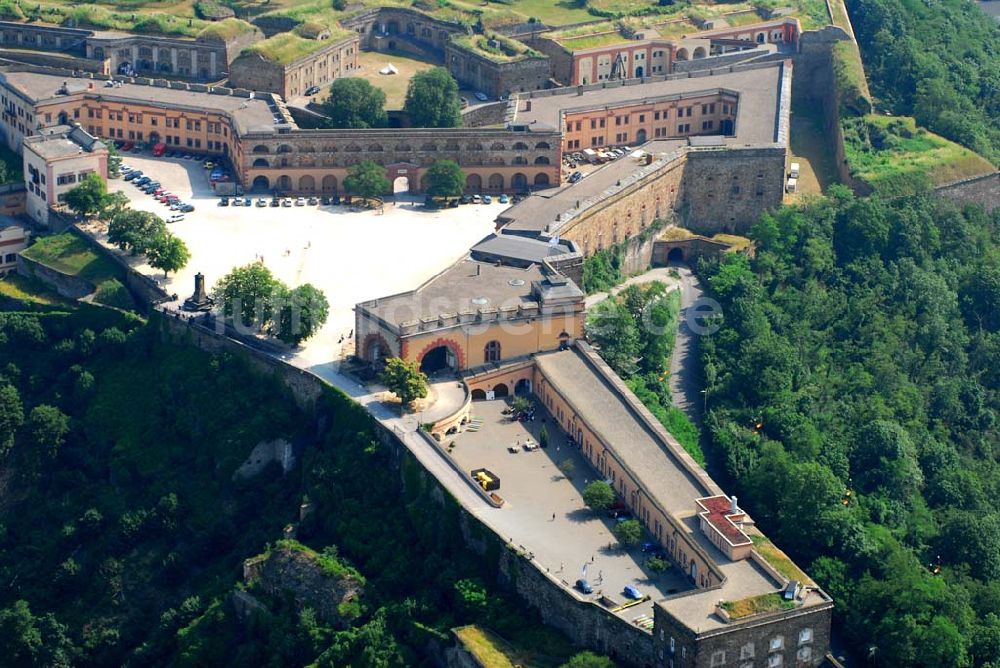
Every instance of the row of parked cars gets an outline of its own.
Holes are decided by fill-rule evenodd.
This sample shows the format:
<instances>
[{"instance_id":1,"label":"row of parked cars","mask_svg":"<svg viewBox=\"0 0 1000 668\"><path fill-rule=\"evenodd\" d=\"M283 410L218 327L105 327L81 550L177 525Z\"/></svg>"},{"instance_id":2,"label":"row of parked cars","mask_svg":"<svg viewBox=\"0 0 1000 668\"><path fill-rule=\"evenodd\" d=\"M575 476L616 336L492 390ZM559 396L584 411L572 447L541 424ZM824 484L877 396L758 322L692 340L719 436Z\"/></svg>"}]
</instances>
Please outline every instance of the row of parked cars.
<instances>
[{"instance_id":1,"label":"row of parked cars","mask_svg":"<svg viewBox=\"0 0 1000 668\"><path fill-rule=\"evenodd\" d=\"M180 197L166 190L158 181L138 170L123 164L121 170L124 180L132 183L143 192L151 196L166 206L172 211L176 212L168 217L167 222L178 222L184 219L184 214L195 211L194 205L182 201Z\"/></svg>"},{"instance_id":2,"label":"row of parked cars","mask_svg":"<svg viewBox=\"0 0 1000 668\"><path fill-rule=\"evenodd\" d=\"M307 197L300 196L295 198L287 197L280 197L276 195L269 198L259 197L255 200L249 196L223 197L219 199L218 205L222 207L232 206L237 207L250 207L255 205L259 207L280 207L327 205L352 204L352 197L342 198L338 195L318 197L313 196Z\"/></svg>"}]
</instances>

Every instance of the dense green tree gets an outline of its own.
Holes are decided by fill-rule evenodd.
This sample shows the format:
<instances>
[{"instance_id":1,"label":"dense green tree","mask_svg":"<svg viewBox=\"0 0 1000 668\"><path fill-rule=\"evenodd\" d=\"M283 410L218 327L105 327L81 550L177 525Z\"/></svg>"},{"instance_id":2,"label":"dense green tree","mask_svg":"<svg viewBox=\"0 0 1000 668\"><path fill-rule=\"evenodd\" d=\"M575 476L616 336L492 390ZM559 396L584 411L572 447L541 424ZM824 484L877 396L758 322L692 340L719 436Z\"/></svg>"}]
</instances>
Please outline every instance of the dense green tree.
<instances>
[{"instance_id":1,"label":"dense green tree","mask_svg":"<svg viewBox=\"0 0 1000 668\"><path fill-rule=\"evenodd\" d=\"M974 577L985 580L995 580L1000 574L1000 515L993 512L986 514L980 512L954 511L945 516L936 545L936 550L946 562L954 564L968 564Z\"/></svg>"},{"instance_id":2,"label":"dense green tree","mask_svg":"<svg viewBox=\"0 0 1000 668\"><path fill-rule=\"evenodd\" d=\"M465 188L465 175L458 163L451 160L435 160L428 169L426 173L427 184L426 191L428 195L439 197L452 197L461 195Z\"/></svg>"},{"instance_id":3,"label":"dense green tree","mask_svg":"<svg viewBox=\"0 0 1000 668\"><path fill-rule=\"evenodd\" d=\"M163 270L165 279L171 272L178 271L188 264L191 254L183 240L173 234L167 233L152 240L145 251L149 265L153 268Z\"/></svg>"},{"instance_id":4,"label":"dense green tree","mask_svg":"<svg viewBox=\"0 0 1000 668\"><path fill-rule=\"evenodd\" d=\"M457 127L461 120L461 100L457 82L444 67L437 67L414 74L409 83L404 108L414 127L443 128Z\"/></svg>"},{"instance_id":5,"label":"dense green tree","mask_svg":"<svg viewBox=\"0 0 1000 668\"><path fill-rule=\"evenodd\" d=\"M70 668L75 649L66 634L66 627L58 622L51 614L37 616L31 612L28 601L18 600L10 607L0 610L0 650L4 657L4 663L14 668L41 666L56 668Z\"/></svg>"},{"instance_id":6,"label":"dense green tree","mask_svg":"<svg viewBox=\"0 0 1000 668\"><path fill-rule=\"evenodd\" d=\"M70 429L69 417L56 407L44 404L32 408L24 427L30 448L39 462L55 459Z\"/></svg>"},{"instance_id":7,"label":"dense green tree","mask_svg":"<svg viewBox=\"0 0 1000 668\"><path fill-rule=\"evenodd\" d=\"M561 668L614 668L615 664L611 659L588 651L584 651L575 655L568 661L561 666Z\"/></svg>"},{"instance_id":8,"label":"dense green tree","mask_svg":"<svg viewBox=\"0 0 1000 668\"><path fill-rule=\"evenodd\" d=\"M344 188L349 192L354 193L366 199L372 199L379 198L390 190L391 185L383 167L370 160L365 160L350 167L344 181Z\"/></svg>"},{"instance_id":9,"label":"dense green tree","mask_svg":"<svg viewBox=\"0 0 1000 668\"><path fill-rule=\"evenodd\" d=\"M108 202L108 197L105 180L95 172L91 172L73 188L64 193L64 203L72 210L81 216L88 217L98 214L104 209Z\"/></svg>"},{"instance_id":10,"label":"dense green tree","mask_svg":"<svg viewBox=\"0 0 1000 668\"><path fill-rule=\"evenodd\" d=\"M634 320L626 308L614 299L606 299L592 309L588 317L587 331L591 340L599 349L602 357L620 376L627 377L634 375L638 369L636 361L640 353L640 341L639 330Z\"/></svg>"},{"instance_id":11,"label":"dense green tree","mask_svg":"<svg viewBox=\"0 0 1000 668\"><path fill-rule=\"evenodd\" d=\"M631 547L638 544L642 538L642 527L638 520L632 519L616 523L612 530L615 537L623 547Z\"/></svg>"},{"instance_id":12,"label":"dense green tree","mask_svg":"<svg viewBox=\"0 0 1000 668\"><path fill-rule=\"evenodd\" d=\"M15 436L24 421L24 410L20 394L15 386L9 384L0 385L0 455L7 453L13 445Z\"/></svg>"},{"instance_id":13,"label":"dense green tree","mask_svg":"<svg viewBox=\"0 0 1000 668\"><path fill-rule=\"evenodd\" d=\"M213 298L226 317L232 318L241 326L254 326L257 331L262 331L273 322L275 303L288 291L262 263L252 263L234 269L216 283L212 290Z\"/></svg>"},{"instance_id":14,"label":"dense green tree","mask_svg":"<svg viewBox=\"0 0 1000 668\"><path fill-rule=\"evenodd\" d=\"M589 483L583 490L582 495L585 504L590 508L596 511L601 511L611 506L615 500L615 494L610 484L602 480L596 480Z\"/></svg>"},{"instance_id":15,"label":"dense green tree","mask_svg":"<svg viewBox=\"0 0 1000 668\"><path fill-rule=\"evenodd\" d=\"M381 376L382 383L399 398L404 408L417 399L426 397L428 392L427 377L419 368L416 362L407 362L399 358L387 358Z\"/></svg>"},{"instance_id":16,"label":"dense green tree","mask_svg":"<svg viewBox=\"0 0 1000 668\"><path fill-rule=\"evenodd\" d=\"M355 77L336 79L331 86L326 100L320 104L323 113L329 117L328 126L332 128L347 129L380 128L386 126L388 121L385 109L386 97L384 91L374 86L367 80Z\"/></svg>"},{"instance_id":17,"label":"dense green tree","mask_svg":"<svg viewBox=\"0 0 1000 668\"><path fill-rule=\"evenodd\" d=\"M166 223L158 216L150 212L128 209L124 209L111 216L108 227L108 241L123 251L127 251L134 255L145 253L156 241L167 235Z\"/></svg>"},{"instance_id":18,"label":"dense green tree","mask_svg":"<svg viewBox=\"0 0 1000 668\"><path fill-rule=\"evenodd\" d=\"M323 292L311 284L306 283L289 291L284 295L279 309L277 338L291 345L296 345L316 334L327 320L329 313L329 303Z\"/></svg>"}]
</instances>

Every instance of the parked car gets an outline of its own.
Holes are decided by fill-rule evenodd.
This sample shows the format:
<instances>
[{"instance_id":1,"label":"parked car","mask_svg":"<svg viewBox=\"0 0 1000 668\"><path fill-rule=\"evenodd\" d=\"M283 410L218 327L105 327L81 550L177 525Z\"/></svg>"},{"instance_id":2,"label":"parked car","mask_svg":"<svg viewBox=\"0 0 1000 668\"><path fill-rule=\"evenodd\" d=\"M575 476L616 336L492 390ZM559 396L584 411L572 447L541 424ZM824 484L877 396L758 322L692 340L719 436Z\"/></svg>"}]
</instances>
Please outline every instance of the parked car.
<instances>
[{"instance_id":1,"label":"parked car","mask_svg":"<svg viewBox=\"0 0 1000 668\"><path fill-rule=\"evenodd\" d=\"M137 170L133 170L124 175L124 181L132 181L140 178L144 175L141 171Z\"/></svg>"},{"instance_id":2,"label":"parked car","mask_svg":"<svg viewBox=\"0 0 1000 668\"><path fill-rule=\"evenodd\" d=\"M325 206L331 204L331 198L328 196L323 196L321 199L321 204Z\"/></svg>"},{"instance_id":3,"label":"parked car","mask_svg":"<svg viewBox=\"0 0 1000 668\"><path fill-rule=\"evenodd\" d=\"M317 205L320 201L314 196L308 198L307 203L310 205Z\"/></svg>"},{"instance_id":4,"label":"parked car","mask_svg":"<svg viewBox=\"0 0 1000 668\"><path fill-rule=\"evenodd\" d=\"M510 198L505 194L501 194L498 198L498 202L502 204L508 204L510 200Z\"/></svg>"},{"instance_id":5,"label":"parked car","mask_svg":"<svg viewBox=\"0 0 1000 668\"><path fill-rule=\"evenodd\" d=\"M218 206L224 207L228 207L229 205L229 198L227 197L221 197L218 202Z\"/></svg>"},{"instance_id":6,"label":"parked car","mask_svg":"<svg viewBox=\"0 0 1000 668\"><path fill-rule=\"evenodd\" d=\"M579 171L574 171L570 176L568 180L570 184L574 184L578 182L583 178L583 174Z\"/></svg>"},{"instance_id":7,"label":"parked car","mask_svg":"<svg viewBox=\"0 0 1000 668\"><path fill-rule=\"evenodd\" d=\"M270 201L270 206L273 207L279 207L280 205L280 199L277 197L273 197Z\"/></svg>"},{"instance_id":8,"label":"parked car","mask_svg":"<svg viewBox=\"0 0 1000 668\"><path fill-rule=\"evenodd\" d=\"M333 196L332 200L332 204L338 206L341 204L341 198L339 194Z\"/></svg>"},{"instance_id":9,"label":"parked car","mask_svg":"<svg viewBox=\"0 0 1000 668\"><path fill-rule=\"evenodd\" d=\"M244 206L248 207L252 207L253 201L251 197L247 196L248 197L244 197Z\"/></svg>"},{"instance_id":10,"label":"parked car","mask_svg":"<svg viewBox=\"0 0 1000 668\"><path fill-rule=\"evenodd\" d=\"M243 199L239 197L234 197L232 200L232 206L238 207L242 207L243 205Z\"/></svg>"},{"instance_id":11,"label":"parked car","mask_svg":"<svg viewBox=\"0 0 1000 668\"><path fill-rule=\"evenodd\" d=\"M574 587L584 594L588 594L588 595L593 593L593 589L589 582L585 579L581 579L583 578L577 580Z\"/></svg>"},{"instance_id":12,"label":"parked car","mask_svg":"<svg viewBox=\"0 0 1000 668\"><path fill-rule=\"evenodd\" d=\"M320 92L320 88L321 87L313 85L306 89L305 94L307 96L311 96L316 94Z\"/></svg>"},{"instance_id":13,"label":"parked car","mask_svg":"<svg viewBox=\"0 0 1000 668\"><path fill-rule=\"evenodd\" d=\"M137 186L141 187L153 180L148 176L140 176L133 181Z\"/></svg>"},{"instance_id":14,"label":"parked car","mask_svg":"<svg viewBox=\"0 0 1000 668\"><path fill-rule=\"evenodd\" d=\"M261 197L257 199L256 204L257 207L266 207L267 205L267 200Z\"/></svg>"},{"instance_id":15,"label":"parked car","mask_svg":"<svg viewBox=\"0 0 1000 668\"><path fill-rule=\"evenodd\" d=\"M478 204L482 202L482 196L478 194L476 194L472 196L471 201L474 203Z\"/></svg>"},{"instance_id":16,"label":"parked car","mask_svg":"<svg viewBox=\"0 0 1000 668\"><path fill-rule=\"evenodd\" d=\"M489 100L489 97L484 93L480 91L478 91L474 93L474 97L479 101L484 102Z\"/></svg>"},{"instance_id":17,"label":"parked car","mask_svg":"<svg viewBox=\"0 0 1000 668\"><path fill-rule=\"evenodd\" d=\"M463 204L468 204L472 202L472 196L467 194L463 194L460 198L460 203Z\"/></svg>"},{"instance_id":18,"label":"parked car","mask_svg":"<svg viewBox=\"0 0 1000 668\"><path fill-rule=\"evenodd\" d=\"M120 150L124 152L132 150L134 147L134 143L130 141L126 141L120 148Z\"/></svg>"},{"instance_id":19,"label":"parked car","mask_svg":"<svg viewBox=\"0 0 1000 668\"><path fill-rule=\"evenodd\" d=\"M488 195L483 195L482 199L482 203L485 204L491 204L492 202L492 198L491 196L487 194Z\"/></svg>"},{"instance_id":20,"label":"parked car","mask_svg":"<svg viewBox=\"0 0 1000 668\"><path fill-rule=\"evenodd\" d=\"M295 202L295 206L304 206L306 202L305 198L304 198L300 196L296 198Z\"/></svg>"},{"instance_id":21,"label":"parked car","mask_svg":"<svg viewBox=\"0 0 1000 668\"><path fill-rule=\"evenodd\" d=\"M285 207L289 207L293 206L292 198L286 197L282 200L282 206Z\"/></svg>"},{"instance_id":22,"label":"parked car","mask_svg":"<svg viewBox=\"0 0 1000 668\"><path fill-rule=\"evenodd\" d=\"M209 160L206 160L203 165L204 169L208 169L210 170L214 168L216 166L215 163Z\"/></svg>"},{"instance_id":23,"label":"parked car","mask_svg":"<svg viewBox=\"0 0 1000 668\"><path fill-rule=\"evenodd\" d=\"M174 223L183 221L185 218L184 214L177 213L179 214L174 214L169 217L166 222L169 223Z\"/></svg>"},{"instance_id":24,"label":"parked car","mask_svg":"<svg viewBox=\"0 0 1000 668\"><path fill-rule=\"evenodd\" d=\"M195 211L195 207L188 203L184 203L180 205L179 210L184 213L187 213Z\"/></svg>"},{"instance_id":25,"label":"parked car","mask_svg":"<svg viewBox=\"0 0 1000 668\"><path fill-rule=\"evenodd\" d=\"M631 585L626 585L623 589L623 595L627 598L633 600L639 600L643 598L643 596L639 590L635 587Z\"/></svg>"}]
</instances>

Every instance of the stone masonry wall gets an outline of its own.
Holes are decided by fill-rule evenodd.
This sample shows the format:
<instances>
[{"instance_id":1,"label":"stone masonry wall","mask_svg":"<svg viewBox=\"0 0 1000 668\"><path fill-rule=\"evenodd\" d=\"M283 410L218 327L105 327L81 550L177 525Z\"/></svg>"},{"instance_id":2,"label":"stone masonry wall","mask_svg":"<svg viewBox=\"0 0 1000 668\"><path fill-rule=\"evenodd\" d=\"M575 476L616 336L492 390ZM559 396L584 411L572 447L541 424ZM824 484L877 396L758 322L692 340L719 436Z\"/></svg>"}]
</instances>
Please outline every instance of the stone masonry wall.
<instances>
[{"instance_id":1,"label":"stone masonry wall","mask_svg":"<svg viewBox=\"0 0 1000 668\"><path fill-rule=\"evenodd\" d=\"M578 220L571 219L559 232L562 238L575 242L584 256L588 256L599 250L636 235L656 219L673 218L682 192L685 168L685 158L681 155L676 160L657 171L655 175L637 182L635 186L612 196L589 210Z\"/></svg>"},{"instance_id":2,"label":"stone masonry wall","mask_svg":"<svg viewBox=\"0 0 1000 668\"><path fill-rule=\"evenodd\" d=\"M654 609L655 628L654 641L656 656L661 657L662 665L670 659L676 668L711 668L742 665L741 660L755 665L778 665L802 668L821 665L830 645L832 606L803 610L798 614L762 615L748 622L731 624L727 628L697 637L658 604ZM781 655L781 663L769 663L771 655ZM780 648L771 650L771 642L780 637ZM799 635L803 629L809 629L811 633L808 640ZM713 657L720 658L720 652L723 663L713 663ZM670 651L670 639L674 639L674 652Z\"/></svg>"},{"instance_id":3,"label":"stone masonry wall","mask_svg":"<svg viewBox=\"0 0 1000 668\"><path fill-rule=\"evenodd\" d=\"M688 153L684 179L685 226L697 233L709 235L722 232L742 234L758 221L763 212L780 207L783 199L786 155L784 148L762 149L730 149L724 150L692 151Z\"/></svg>"},{"instance_id":4,"label":"stone masonry wall","mask_svg":"<svg viewBox=\"0 0 1000 668\"><path fill-rule=\"evenodd\" d=\"M983 206L988 213L1000 208L1000 171L992 173L939 186L934 190L941 196L964 204L977 204Z\"/></svg>"},{"instance_id":5,"label":"stone masonry wall","mask_svg":"<svg viewBox=\"0 0 1000 668\"><path fill-rule=\"evenodd\" d=\"M532 58L511 62L495 62L463 46L449 42L445 48L445 62L448 70L461 84L481 91L492 97L506 96L513 92L544 89L547 85L550 69L547 58Z\"/></svg>"}]
</instances>

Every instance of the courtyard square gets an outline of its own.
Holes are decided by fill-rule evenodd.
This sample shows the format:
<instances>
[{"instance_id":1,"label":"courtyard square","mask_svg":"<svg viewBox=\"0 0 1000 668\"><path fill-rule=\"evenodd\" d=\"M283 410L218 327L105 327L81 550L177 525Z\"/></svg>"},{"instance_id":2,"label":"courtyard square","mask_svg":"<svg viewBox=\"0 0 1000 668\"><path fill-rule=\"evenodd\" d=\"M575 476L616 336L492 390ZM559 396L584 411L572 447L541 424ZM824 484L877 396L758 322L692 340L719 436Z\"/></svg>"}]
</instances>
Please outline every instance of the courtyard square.
<instances>
[{"instance_id":1,"label":"courtyard square","mask_svg":"<svg viewBox=\"0 0 1000 668\"><path fill-rule=\"evenodd\" d=\"M308 368L341 357L354 326L353 306L359 302L411 290L447 267L468 252L469 248L493 231L495 217L506 205L465 205L458 208L433 211L425 209L417 198L386 203L383 214L375 210L356 210L346 206L257 207L255 203L250 207L221 207L208 182L207 172L199 161L126 155L123 162L158 180L168 190L197 207L181 222L170 224L169 229L186 243L193 257L184 269L164 281L163 274L143 263L135 265L142 272L155 278L168 292L178 294L178 305L192 293L195 273L204 273L208 288L233 268L261 259L276 277L293 287L308 281L324 291L330 303L329 319L321 331L296 352L294 364ZM124 180L109 181L109 191L121 190L130 198L132 208L154 212L165 219L172 211Z\"/></svg>"},{"instance_id":2,"label":"courtyard square","mask_svg":"<svg viewBox=\"0 0 1000 668\"><path fill-rule=\"evenodd\" d=\"M525 423L513 421L501 412L508 406L505 400L476 401L471 415L483 421L480 429L446 437L445 443L456 443L451 455L465 471L484 467L497 475L501 484L498 494L506 501L501 509L480 516L502 536L512 539L515 545L524 545L540 564L569 587L584 576L594 588L594 599L600 593L621 603L628 601L621 593L630 584L653 599L622 611L621 616L631 622L640 615L652 615L652 601L689 589L690 585L675 567L659 575L645 568L646 555L637 547L624 551L610 532L615 520L586 508L582 496L584 486L599 477L576 447L569 445L563 432L533 396L536 409L534 421ZM543 424L549 433L550 445L533 451L508 452L508 448L530 438L537 443ZM572 470L566 475L559 466L567 461L572 462Z\"/></svg>"}]
</instances>

